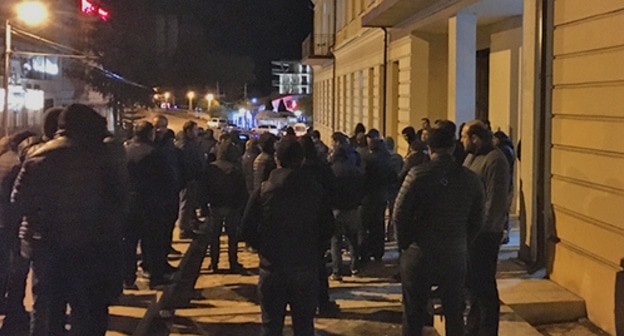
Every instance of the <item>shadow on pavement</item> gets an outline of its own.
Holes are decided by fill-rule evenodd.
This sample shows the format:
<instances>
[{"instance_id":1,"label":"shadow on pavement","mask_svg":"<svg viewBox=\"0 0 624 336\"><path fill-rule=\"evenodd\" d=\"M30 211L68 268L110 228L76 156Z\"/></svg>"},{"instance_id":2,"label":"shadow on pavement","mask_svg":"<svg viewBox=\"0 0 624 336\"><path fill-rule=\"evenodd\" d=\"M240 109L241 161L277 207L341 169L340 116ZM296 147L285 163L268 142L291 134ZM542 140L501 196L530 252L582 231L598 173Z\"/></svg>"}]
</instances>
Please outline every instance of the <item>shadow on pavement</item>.
<instances>
[{"instance_id":1,"label":"shadow on pavement","mask_svg":"<svg viewBox=\"0 0 624 336\"><path fill-rule=\"evenodd\" d=\"M207 299L212 299L245 302L250 302L255 304L259 303L257 296L257 286L254 284L226 284L217 286L204 288L201 289L202 296Z\"/></svg>"}]
</instances>

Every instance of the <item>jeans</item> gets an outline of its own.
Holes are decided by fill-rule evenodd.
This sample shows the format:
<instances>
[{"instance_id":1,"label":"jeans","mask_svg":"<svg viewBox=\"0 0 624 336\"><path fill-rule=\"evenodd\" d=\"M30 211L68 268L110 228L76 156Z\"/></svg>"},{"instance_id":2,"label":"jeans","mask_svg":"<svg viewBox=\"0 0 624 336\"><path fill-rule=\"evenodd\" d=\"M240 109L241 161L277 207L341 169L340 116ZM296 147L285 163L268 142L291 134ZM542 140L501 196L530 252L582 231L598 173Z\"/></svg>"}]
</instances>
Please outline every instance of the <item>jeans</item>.
<instances>
[{"instance_id":1,"label":"jeans","mask_svg":"<svg viewBox=\"0 0 624 336\"><path fill-rule=\"evenodd\" d=\"M193 227L192 223L195 218L196 220L196 215L195 211L198 207L198 185L197 181L190 181L185 189L183 189L180 193L179 213L178 216L177 224L181 231L185 232L191 231Z\"/></svg>"},{"instance_id":2,"label":"jeans","mask_svg":"<svg viewBox=\"0 0 624 336\"><path fill-rule=\"evenodd\" d=\"M309 267L282 269L270 269L260 268L258 291L262 314L262 336L282 336L287 303L289 304L293 323L294 336L314 336L314 318L317 304L318 280L318 270L314 264Z\"/></svg>"},{"instance_id":3,"label":"jeans","mask_svg":"<svg viewBox=\"0 0 624 336\"><path fill-rule=\"evenodd\" d=\"M402 336L420 336L428 318L427 304L431 293L431 286L435 284L439 286L445 319L446 336L464 336L464 323L463 319L464 301L463 291L466 272L466 255L461 253L450 253L446 254L427 252L421 252L417 245L413 244L407 249L402 251L400 260L404 311Z\"/></svg>"},{"instance_id":4,"label":"jeans","mask_svg":"<svg viewBox=\"0 0 624 336\"><path fill-rule=\"evenodd\" d=\"M483 336L498 336L500 306L499 295L496 280L496 275L498 256L502 234L499 232L480 232L473 244L469 248L469 285L472 295L472 302L467 321L467 327L468 335Z\"/></svg>"},{"instance_id":5,"label":"jeans","mask_svg":"<svg viewBox=\"0 0 624 336\"><path fill-rule=\"evenodd\" d=\"M210 222L211 239L210 248L212 268L216 270L219 262L220 246L220 239L223 224L225 223L225 227L228 238L228 255L230 267L231 268L235 267L238 263L238 259L237 255L238 249L238 231L241 213L240 209L236 209L227 207L212 207L211 209Z\"/></svg>"},{"instance_id":6,"label":"jeans","mask_svg":"<svg viewBox=\"0 0 624 336\"><path fill-rule=\"evenodd\" d=\"M351 257L350 270L353 271L357 269L357 262L362 241L362 229L360 209L356 208L357 209L339 210L335 210L336 230L334 235L331 239L332 271L335 274L339 274L342 263L341 243L343 234L346 237Z\"/></svg>"}]
</instances>

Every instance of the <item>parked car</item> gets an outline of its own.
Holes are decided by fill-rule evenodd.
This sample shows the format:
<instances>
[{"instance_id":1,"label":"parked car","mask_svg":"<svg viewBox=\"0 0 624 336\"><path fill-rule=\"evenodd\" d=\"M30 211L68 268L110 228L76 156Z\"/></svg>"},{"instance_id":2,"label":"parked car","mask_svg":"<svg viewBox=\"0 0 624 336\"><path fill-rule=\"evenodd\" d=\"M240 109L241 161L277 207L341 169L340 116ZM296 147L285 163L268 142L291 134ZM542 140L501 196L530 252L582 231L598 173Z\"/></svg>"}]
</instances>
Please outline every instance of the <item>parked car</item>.
<instances>
[{"instance_id":1,"label":"parked car","mask_svg":"<svg viewBox=\"0 0 624 336\"><path fill-rule=\"evenodd\" d=\"M279 132L278 128L274 125L260 125L255 128L252 130L256 133L260 135L260 134L267 133L271 133L277 136Z\"/></svg>"},{"instance_id":2,"label":"parked car","mask_svg":"<svg viewBox=\"0 0 624 336\"><path fill-rule=\"evenodd\" d=\"M221 118L212 118L207 122L207 126L214 129L220 129L224 128L228 126L228 122L227 119Z\"/></svg>"}]
</instances>

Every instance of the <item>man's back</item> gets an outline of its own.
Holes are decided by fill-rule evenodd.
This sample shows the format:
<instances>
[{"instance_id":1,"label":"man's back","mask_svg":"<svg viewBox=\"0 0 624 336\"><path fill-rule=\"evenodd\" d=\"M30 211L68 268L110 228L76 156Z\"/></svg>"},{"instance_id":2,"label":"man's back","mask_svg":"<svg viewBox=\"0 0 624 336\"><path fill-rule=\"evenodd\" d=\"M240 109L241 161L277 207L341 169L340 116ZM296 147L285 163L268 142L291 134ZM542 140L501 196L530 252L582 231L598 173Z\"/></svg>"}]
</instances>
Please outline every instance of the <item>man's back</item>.
<instances>
[{"instance_id":1,"label":"man's back","mask_svg":"<svg viewBox=\"0 0 624 336\"><path fill-rule=\"evenodd\" d=\"M282 268L297 267L316 267L318 254L320 250L320 240L328 238L331 234L331 216L329 205L322 188L313 178L301 170L281 169L276 169L255 193L250 201L251 210L248 206L245 217L247 235L253 240L261 256L261 266Z\"/></svg>"},{"instance_id":2,"label":"man's back","mask_svg":"<svg viewBox=\"0 0 624 336\"><path fill-rule=\"evenodd\" d=\"M115 212L123 211L121 202L126 198L119 194L119 181L114 180L114 164L107 146L102 145L101 151L86 150L66 137L60 137L49 142L24 164L24 168L17 179L13 193L13 199L18 205L23 214L36 223L42 225L39 229L44 238L63 247L84 246L115 240L119 236L120 223L112 219Z\"/></svg>"},{"instance_id":3,"label":"man's back","mask_svg":"<svg viewBox=\"0 0 624 336\"><path fill-rule=\"evenodd\" d=\"M397 205L395 209L394 218L398 226L398 237L400 248L406 248L411 242L416 242L422 249L436 252L465 253L469 242L473 240L482 225L483 197L483 188L477 175L455 162L451 156L445 156L436 160L425 163L411 170L406 179L397 198Z\"/></svg>"}]
</instances>

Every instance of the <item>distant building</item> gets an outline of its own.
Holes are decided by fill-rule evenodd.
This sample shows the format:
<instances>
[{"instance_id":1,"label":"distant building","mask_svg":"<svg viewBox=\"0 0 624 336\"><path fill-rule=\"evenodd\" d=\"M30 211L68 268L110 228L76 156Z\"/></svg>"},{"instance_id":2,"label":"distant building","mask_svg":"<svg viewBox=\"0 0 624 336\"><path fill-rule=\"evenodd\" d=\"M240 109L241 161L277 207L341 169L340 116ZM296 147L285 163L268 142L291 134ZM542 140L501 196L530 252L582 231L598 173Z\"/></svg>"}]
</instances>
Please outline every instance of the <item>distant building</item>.
<instances>
[{"instance_id":1,"label":"distant building","mask_svg":"<svg viewBox=\"0 0 624 336\"><path fill-rule=\"evenodd\" d=\"M299 61L272 61L272 75L278 77L278 79L273 81L273 86L278 88L279 94L311 94L312 90L311 86L312 82L312 70L310 66L303 64Z\"/></svg>"}]
</instances>

